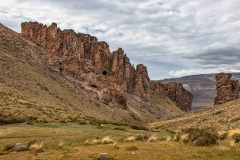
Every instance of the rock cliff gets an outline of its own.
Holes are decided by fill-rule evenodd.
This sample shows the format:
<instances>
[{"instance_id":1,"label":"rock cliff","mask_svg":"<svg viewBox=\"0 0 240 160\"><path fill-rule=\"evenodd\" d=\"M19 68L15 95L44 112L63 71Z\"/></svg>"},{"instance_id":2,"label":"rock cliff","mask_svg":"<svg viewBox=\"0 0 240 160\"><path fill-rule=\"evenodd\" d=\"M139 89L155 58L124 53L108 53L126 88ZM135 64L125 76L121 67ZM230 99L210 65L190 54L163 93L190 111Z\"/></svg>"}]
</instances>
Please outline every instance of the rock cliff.
<instances>
[{"instance_id":1,"label":"rock cliff","mask_svg":"<svg viewBox=\"0 0 240 160\"><path fill-rule=\"evenodd\" d=\"M163 97L167 97L178 106L181 110L186 112L191 111L191 108L193 96L191 93L184 89L183 85L179 83L172 83L174 82L165 83L152 81L151 84L151 91L152 91L151 95L156 94L160 97L163 98Z\"/></svg>"},{"instance_id":2,"label":"rock cliff","mask_svg":"<svg viewBox=\"0 0 240 160\"><path fill-rule=\"evenodd\" d=\"M126 93L133 94L140 97L142 100L147 101L151 99L151 95L156 93L152 91L155 90L148 75L147 68L141 64L137 65L136 70L125 53L123 49L120 48L112 53L110 52L108 44L105 42L99 42L96 37L94 37L88 34L77 33L71 29L63 30L59 29L56 23L52 23L49 27L37 22L24 22L22 25L22 37L31 41L44 48L47 52L47 62L50 69L60 73L64 76L73 78L79 81L83 81L85 82L99 93L99 98L106 104L114 103L124 109L127 109L126 103L127 99L122 93ZM159 96L168 96L182 111L190 111L192 96L179 84L170 83L172 84L158 85Z\"/></svg>"},{"instance_id":3,"label":"rock cliff","mask_svg":"<svg viewBox=\"0 0 240 160\"><path fill-rule=\"evenodd\" d=\"M191 93L184 89L182 84L178 83L165 83L167 84L163 84L163 86L166 96L170 98L173 102L175 102L178 107L182 110L186 112L190 111L191 109L192 101L193 97Z\"/></svg>"},{"instance_id":4,"label":"rock cliff","mask_svg":"<svg viewBox=\"0 0 240 160\"><path fill-rule=\"evenodd\" d=\"M222 104L239 98L240 91L240 87L238 81L236 80L231 80L232 74L220 73L216 75L216 83L217 95L214 101L215 104Z\"/></svg>"}]
</instances>

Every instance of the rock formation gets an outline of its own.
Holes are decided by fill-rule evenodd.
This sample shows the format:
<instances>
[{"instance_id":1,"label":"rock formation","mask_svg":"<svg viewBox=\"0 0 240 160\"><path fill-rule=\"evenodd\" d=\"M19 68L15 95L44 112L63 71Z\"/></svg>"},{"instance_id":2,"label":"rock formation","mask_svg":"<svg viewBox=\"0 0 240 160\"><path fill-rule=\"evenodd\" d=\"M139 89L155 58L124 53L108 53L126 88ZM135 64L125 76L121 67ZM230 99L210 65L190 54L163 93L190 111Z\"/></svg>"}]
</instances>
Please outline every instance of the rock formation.
<instances>
[{"instance_id":1,"label":"rock formation","mask_svg":"<svg viewBox=\"0 0 240 160\"><path fill-rule=\"evenodd\" d=\"M163 86L166 96L170 98L174 103L175 101L176 106L177 106L182 110L186 112L189 111L191 111L191 106L193 97L191 93L184 89L182 84L178 83L165 83L167 84L163 84Z\"/></svg>"},{"instance_id":2,"label":"rock formation","mask_svg":"<svg viewBox=\"0 0 240 160\"><path fill-rule=\"evenodd\" d=\"M49 68L60 73L64 76L71 77L77 80L83 81L96 90L105 104L113 103L122 108L127 109L127 100L125 96L121 95L123 93L135 94L145 101L150 100L151 94L155 94L152 89L152 85L146 67L141 64L137 65L136 70L129 59L121 48L111 54L108 44L105 42L99 42L96 37L94 37L88 34L77 33L72 30L62 30L58 28L56 23L52 23L49 27L37 22L24 22L22 25L22 37L34 42L38 45L44 48L47 52L47 61ZM164 85L158 85L159 95L164 96L169 96L170 99L175 102L178 107L184 111L189 111L191 106L191 97L187 91L179 84L170 84L169 88Z\"/></svg>"},{"instance_id":3,"label":"rock formation","mask_svg":"<svg viewBox=\"0 0 240 160\"><path fill-rule=\"evenodd\" d=\"M102 97L101 98L102 102L107 105L112 104L117 105L121 108L127 110L127 99L124 95L119 92L112 90L108 90L107 92L103 93Z\"/></svg>"},{"instance_id":4,"label":"rock formation","mask_svg":"<svg viewBox=\"0 0 240 160\"><path fill-rule=\"evenodd\" d=\"M214 101L215 104L222 104L239 98L240 91L240 87L238 81L236 80L231 80L231 74L221 73L220 73L216 75L216 83L217 95Z\"/></svg>"},{"instance_id":5,"label":"rock formation","mask_svg":"<svg viewBox=\"0 0 240 160\"><path fill-rule=\"evenodd\" d=\"M142 64L138 64L140 65L137 65L135 73L135 85L136 83L135 90L135 94L142 98L142 99L146 98L144 99L148 99L151 97L149 97L151 84L150 83L150 79L148 75L147 68Z\"/></svg>"},{"instance_id":6,"label":"rock formation","mask_svg":"<svg viewBox=\"0 0 240 160\"><path fill-rule=\"evenodd\" d=\"M182 110L186 112L191 111L191 108L193 96L191 93L184 89L183 85L179 83L171 83L173 82L167 83L165 83L153 81L151 83L151 89L152 93L150 94L157 94L159 97L164 98L162 97L167 97L173 102Z\"/></svg>"}]
</instances>

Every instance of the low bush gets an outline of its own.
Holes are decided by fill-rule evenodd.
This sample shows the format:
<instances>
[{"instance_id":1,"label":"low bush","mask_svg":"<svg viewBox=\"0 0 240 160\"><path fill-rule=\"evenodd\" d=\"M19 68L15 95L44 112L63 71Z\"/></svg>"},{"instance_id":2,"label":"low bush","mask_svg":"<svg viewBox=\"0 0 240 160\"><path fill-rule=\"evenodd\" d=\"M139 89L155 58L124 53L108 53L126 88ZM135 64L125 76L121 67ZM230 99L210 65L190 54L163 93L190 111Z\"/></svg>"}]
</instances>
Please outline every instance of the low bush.
<instances>
[{"instance_id":1,"label":"low bush","mask_svg":"<svg viewBox=\"0 0 240 160\"><path fill-rule=\"evenodd\" d=\"M136 141L147 141L148 140L150 136L146 134L138 134L140 135L136 135L135 138Z\"/></svg>"},{"instance_id":2,"label":"low bush","mask_svg":"<svg viewBox=\"0 0 240 160\"><path fill-rule=\"evenodd\" d=\"M218 136L220 140L226 139L228 135L228 132L226 131L218 131Z\"/></svg>"},{"instance_id":3,"label":"low bush","mask_svg":"<svg viewBox=\"0 0 240 160\"><path fill-rule=\"evenodd\" d=\"M186 143L190 143L197 146L206 146L216 144L219 137L217 132L213 129L209 128L204 129L196 128L186 128L188 129L183 129L180 133L176 133L175 137L176 141L178 141Z\"/></svg>"}]
</instances>

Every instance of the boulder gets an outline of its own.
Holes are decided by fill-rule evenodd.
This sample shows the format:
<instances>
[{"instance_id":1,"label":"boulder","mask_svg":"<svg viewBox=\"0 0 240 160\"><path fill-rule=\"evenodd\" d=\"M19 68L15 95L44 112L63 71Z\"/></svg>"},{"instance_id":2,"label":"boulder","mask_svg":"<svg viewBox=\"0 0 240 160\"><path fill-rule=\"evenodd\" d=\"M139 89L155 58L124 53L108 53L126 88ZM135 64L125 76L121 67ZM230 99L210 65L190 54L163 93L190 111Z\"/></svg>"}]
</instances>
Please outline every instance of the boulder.
<instances>
[{"instance_id":1,"label":"boulder","mask_svg":"<svg viewBox=\"0 0 240 160\"><path fill-rule=\"evenodd\" d=\"M24 151L28 150L28 145L20 143L18 143L14 144L6 145L3 150L4 151L6 151L15 152L13 151L17 152Z\"/></svg>"},{"instance_id":2,"label":"boulder","mask_svg":"<svg viewBox=\"0 0 240 160\"><path fill-rule=\"evenodd\" d=\"M97 156L97 160L113 160L113 157L111 156L107 153L101 153Z\"/></svg>"}]
</instances>

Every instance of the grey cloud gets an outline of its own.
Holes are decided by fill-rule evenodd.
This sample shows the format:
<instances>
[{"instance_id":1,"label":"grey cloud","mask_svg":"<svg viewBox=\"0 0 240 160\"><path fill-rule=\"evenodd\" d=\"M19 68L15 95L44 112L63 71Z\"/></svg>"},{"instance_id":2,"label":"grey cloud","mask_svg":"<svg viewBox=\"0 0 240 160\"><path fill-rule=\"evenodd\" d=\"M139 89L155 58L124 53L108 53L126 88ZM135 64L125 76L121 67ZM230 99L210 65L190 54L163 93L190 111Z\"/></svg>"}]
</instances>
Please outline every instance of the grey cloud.
<instances>
[{"instance_id":1,"label":"grey cloud","mask_svg":"<svg viewBox=\"0 0 240 160\"><path fill-rule=\"evenodd\" d=\"M199 61L200 64L207 65L213 65L212 67L215 65L234 65L240 63L240 49L238 48L220 48L222 49L207 50L207 51L203 53L197 54L190 56L185 57L188 58L192 60Z\"/></svg>"},{"instance_id":2,"label":"grey cloud","mask_svg":"<svg viewBox=\"0 0 240 160\"><path fill-rule=\"evenodd\" d=\"M123 0L121 1L107 0L19 0L2 0L0 4L0 19L1 23L8 25L12 28L20 31L20 25L21 21L25 21L34 20L49 24L53 21L57 22L61 28L72 28L79 32L86 32L98 37L99 40L103 40L109 43L112 51L121 46L131 59L132 63L145 63L149 69L150 77L159 78L166 78L173 75L167 72L176 73L193 73L188 71L190 69L198 70L199 72L216 69L220 66L233 69L238 62L239 58L239 50L234 47L240 44L240 24L239 20L240 12L239 8L240 6L239 0L233 0L229 1L223 0L201 0L197 1L181 0Z\"/></svg>"}]
</instances>

